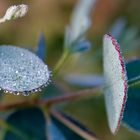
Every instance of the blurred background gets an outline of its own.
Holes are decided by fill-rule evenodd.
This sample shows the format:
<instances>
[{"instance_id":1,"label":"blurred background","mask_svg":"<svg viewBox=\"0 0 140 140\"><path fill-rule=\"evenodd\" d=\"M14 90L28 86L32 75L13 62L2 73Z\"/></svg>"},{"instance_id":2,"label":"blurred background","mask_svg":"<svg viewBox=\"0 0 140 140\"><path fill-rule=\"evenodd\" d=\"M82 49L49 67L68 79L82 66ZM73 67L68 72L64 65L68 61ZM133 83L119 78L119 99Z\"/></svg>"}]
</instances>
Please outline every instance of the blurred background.
<instances>
[{"instance_id":1,"label":"blurred background","mask_svg":"<svg viewBox=\"0 0 140 140\"><path fill-rule=\"evenodd\" d=\"M29 11L27 15L23 18L16 20L4 23L0 25L0 44L9 44L24 47L35 48L38 42L38 38L41 32L45 34L47 45L47 57L46 61L51 71L62 53L64 36L66 26L69 24L72 11L77 1L75 0L34 0L0 0L0 16L2 17L9 6L23 3L29 5ZM97 4L91 15L93 23L87 35L87 37L90 41L92 43L92 47L90 51L83 54L77 54L71 57L71 58L67 63L61 73L58 80L61 86L67 90L71 89L75 90L75 88L70 86L62 80L63 75L74 73L89 74L103 74L102 61L102 39L104 34L109 32L118 19L122 18L125 25L122 33L119 39L122 44L121 46L122 52L126 61L133 58L139 57L140 43L139 37L140 17L140 7L139 0L97 0ZM104 104L104 100L102 96L99 97L89 98L82 100L75 101L70 103L63 108L67 113L71 114L82 122L90 128L95 131L98 136L103 140L139 140L140 136L130 131L122 126L117 135L113 136L110 132L107 123L106 113ZM13 102L16 100L22 100L20 96L15 98L10 95L6 95L4 101L9 102ZM128 38L124 37L128 34Z\"/></svg>"}]
</instances>

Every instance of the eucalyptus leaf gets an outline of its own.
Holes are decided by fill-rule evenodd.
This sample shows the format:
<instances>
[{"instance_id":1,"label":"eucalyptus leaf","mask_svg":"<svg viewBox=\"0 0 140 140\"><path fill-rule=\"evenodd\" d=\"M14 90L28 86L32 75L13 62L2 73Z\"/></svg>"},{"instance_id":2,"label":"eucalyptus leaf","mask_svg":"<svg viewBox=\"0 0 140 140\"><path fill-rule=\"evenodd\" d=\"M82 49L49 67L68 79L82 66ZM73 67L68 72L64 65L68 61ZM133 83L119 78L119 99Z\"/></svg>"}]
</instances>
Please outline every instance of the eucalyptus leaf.
<instances>
[{"instance_id":1,"label":"eucalyptus leaf","mask_svg":"<svg viewBox=\"0 0 140 140\"><path fill-rule=\"evenodd\" d=\"M16 129L17 129L20 135L17 135L9 130L7 131L6 131L5 135L4 140L36 140L46 140L46 123L45 118L42 112L39 108L24 108L26 109L22 109L18 110L12 114L11 114L7 120L8 123Z\"/></svg>"},{"instance_id":2,"label":"eucalyptus leaf","mask_svg":"<svg viewBox=\"0 0 140 140\"><path fill-rule=\"evenodd\" d=\"M119 18L119 20L118 18L116 22L115 20L115 22L111 28L110 30L111 34L112 34L116 37L115 38L119 39L122 34L122 33L125 28L126 22L124 18Z\"/></svg>"},{"instance_id":3,"label":"eucalyptus leaf","mask_svg":"<svg viewBox=\"0 0 140 140\"><path fill-rule=\"evenodd\" d=\"M80 87L91 87L104 85L104 81L105 83L104 78L102 75L98 75L86 74L85 75L79 74L69 74L71 75L66 75L65 77L65 81L72 85Z\"/></svg>"},{"instance_id":4,"label":"eucalyptus leaf","mask_svg":"<svg viewBox=\"0 0 140 140\"><path fill-rule=\"evenodd\" d=\"M136 60L131 60L126 63L126 68L128 80L134 79L135 78L139 76L140 76L140 59L134 59Z\"/></svg>"},{"instance_id":5,"label":"eucalyptus leaf","mask_svg":"<svg viewBox=\"0 0 140 140\"><path fill-rule=\"evenodd\" d=\"M132 130L136 132L139 132L140 134L140 86L138 87L134 87L136 86L129 88L128 93L128 98L127 100L125 109L124 114L123 121L125 125L126 126Z\"/></svg>"},{"instance_id":6,"label":"eucalyptus leaf","mask_svg":"<svg viewBox=\"0 0 140 140\"><path fill-rule=\"evenodd\" d=\"M74 44L71 48L71 50L73 53L82 52L88 51L91 47L91 46L90 42L84 39L83 39L79 41Z\"/></svg>"},{"instance_id":7,"label":"eucalyptus leaf","mask_svg":"<svg viewBox=\"0 0 140 140\"><path fill-rule=\"evenodd\" d=\"M128 48L134 47L132 45L135 41L137 37L138 39L138 29L135 27L128 27L130 28L126 29L122 35L120 42L121 46L124 48L126 48L127 45L127 51L128 49Z\"/></svg>"},{"instance_id":8,"label":"eucalyptus leaf","mask_svg":"<svg viewBox=\"0 0 140 140\"><path fill-rule=\"evenodd\" d=\"M46 86L49 80L50 73L48 69L47 65L45 65L43 61L36 56L36 55L25 49L16 47L14 46L0 46L0 68L1 66L0 75L0 88L4 90L7 93L12 93L17 94L22 93L23 95L27 95L32 92L36 92L41 90L40 89Z\"/></svg>"},{"instance_id":9,"label":"eucalyptus leaf","mask_svg":"<svg viewBox=\"0 0 140 140\"><path fill-rule=\"evenodd\" d=\"M36 53L39 57L40 58L44 61L45 61L46 55L46 44L45 35L42 33L41 32L39 39L37 51Z\"/></svg>"},{"instance_id":10,"label":"eucalyptus leaf","mask_svg":"<svg viewBox=\"0 0 140 140\"><path fill-rule=\"evenodd\" d=\"M69 35L65 37L69 37L69 38L70 41L68 42L72 43L79 38L79 37L84 35L87 31L91 25L91 20L90 16L91 14L92 8L96 8L95 7L96 0L79 0L76 6L72 15L71 22L71 23L67 31L68 34L69 32Z\"/></svg>"},{"instance_id":11,"label":"eucalyptus leaf","mask_svg":"<svg viewBox=\"0 0 140 140\"><path fill-rule=\"evenodd\" d=\"M53 110L51 114L52 114L51 117L54 124L55 122L55 124L59 129L60 130L62 131L65 136L66 139L69 140L73 139L78 140L82 140L86 139L91 140L96 140L98 139L95 134L82 124L77 120L66 114L60 111Z\"/></svg>"},{"instance_id":12,"label":"eucalyptus leaf","mask_svg":"<svg viewBox=\"0 0 140 140\"><path fill-rule=\"evenodd\" d=\"M5 14L1 19L0 17L0 23L10 20L11 20L23 17L24 16L25 16L28 11L28 6L24 4L20 4L22 5L15 5L8 8Z\"/></svg>"},{"instance_id":13,"label":"eucalyptus leaf","mask_svg":"<svg viewBox=\"0 0 140 140\"><path fill-rule=\"evenodd\" d=\"M48 138L48 139L53 140L58 140L59 137L59 140L67 140L61 129L62 128L60 128L55 124L56 123L51 120L50 120L46 123L48 124L47 127L47 132L48 136L47 134Z\"/></svg>"},{"instance_id":14,"label":"eucalyptus leaf","mask_svg":"<svg viewBox=\"0 0 140 140\"><path fill-rule=\"evenodd\" d=\"M123 121L126 126L131 129L137 132L140 132L140 85L133 85L135 86L130 86L128 90L128 98L127 100L125 109L124 114ZM126 62L126 67L128 78L128 80L130 80L139 76L140 76L140 60L138 59L130 61L127 63Z\"/></svg>"},{"instance_id":15,"label":"eucalyptus leaf","mask_svg":"<svg viewBox=\"0 0 140 140\"><path fill-rule=\"evenodd\" d=\"M105 90L105 97L106 107L108 118L109 126L111 130L111 131L114 135L118 130L120 126L123 114L123 109L124 111L125 104L127 97L127 87L128 89L127 81L127 77L125 69L125 66L123 58L121 54L119 45L113 36L109 35L105 35L104 38L104 45L103 43L104 51L104 71L106 87L107 87Z\"/></svg>"}]
</instances>

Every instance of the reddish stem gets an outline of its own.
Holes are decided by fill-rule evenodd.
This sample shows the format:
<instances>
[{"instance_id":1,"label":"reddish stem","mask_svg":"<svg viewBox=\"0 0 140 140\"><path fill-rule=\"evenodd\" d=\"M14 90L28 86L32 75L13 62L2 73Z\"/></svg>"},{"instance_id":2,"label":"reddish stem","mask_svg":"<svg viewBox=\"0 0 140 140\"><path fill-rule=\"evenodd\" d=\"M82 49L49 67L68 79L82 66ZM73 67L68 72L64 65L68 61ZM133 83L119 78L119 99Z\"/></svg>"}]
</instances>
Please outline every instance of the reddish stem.
<instances>
[{"instance_id":1,"label":"reddish stem","mask_svg":"<svg viewBox=\"0 0 140 140\"><path fill-rule=\"evenodd\" d=\"M97 88L93 88L89 89L81 90L77 92L74 92L63 95L58 97L54 97L50 99L44 100L46 99L39 99L27 100L15 103L10 104L6 104L0 103L0 110L3 111L9 110L12 109L25 107L32 106L39 106L37 105L44 106L49 106L55 104L61 103L62 102L69 101L77 99L81 97L92 95L100 91L102 89L98 87Z\"/></svg>"}]
</instances>

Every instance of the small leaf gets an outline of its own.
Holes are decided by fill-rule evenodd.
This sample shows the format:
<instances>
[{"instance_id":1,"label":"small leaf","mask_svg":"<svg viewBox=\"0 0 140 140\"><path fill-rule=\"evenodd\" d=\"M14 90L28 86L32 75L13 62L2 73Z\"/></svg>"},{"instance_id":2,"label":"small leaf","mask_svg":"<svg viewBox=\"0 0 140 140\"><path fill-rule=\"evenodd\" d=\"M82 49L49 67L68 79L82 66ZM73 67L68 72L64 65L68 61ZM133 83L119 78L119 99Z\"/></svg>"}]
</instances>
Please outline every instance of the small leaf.
<instances>
[{"instance_id":1,"label":"small leaf","mask_svg":"<svg viewBox=\"0 0 140 140\"><path fill-rule=\"evenodd\" d=\"M42 33L39 38L38 46L36 54L40 57L39 58L43 60L44 61L45 61L46 55L46 42L44 34Z\"/></svg>"},{"instance_id":2,"label":"small leaf","mask_svg":"<svg viewBox=\"0 0 140 140\"><path fill-rule=\"evenodd\" d=\"M122 58L119 45L115 39L110 35L105 35L104 38L104 71L106 86L107 87L105 90L105 99L107 112L109 124L110 129L113 134L117 132L120 126L122 118L125 105L127 97L127 87L128 87L127 83L127 79L124 62L123 58Z\"/></svg>"},{"instance_id":3,"label":"small leaf","mask_svg":"<svg viewBox=\"0 0 140 140\"><path fill-rule=\"evenodd\" d=\"M104 85L104 77L100 75L96 75L88 74L84 75L80 74L71 74L65 77L65 81L66 81L70 84L75 86L84 87L91 87Z\"/></svg>"},{"instance_id":4,"label":"small leaf","mask_svg":"<svg viewBox=\"0 0 140 140\"><path fill-rule=\"evenodd\" d=\"M121 36L126 24L125 19L121 18L117 19L117 20L113 25L110 30L111 34L115 36L115 38L119 39L120 37Z\"/></svg>"},{"instance_id":5,"label":"small leaf","mask_svg":"<svg viewBox=\"0 0 140 140\"><path fill-rule=\"evenodd\" d=\"M12 6L8 8L4 17L0 19L0 23L5 22L5 21L15 19L20 18L24 16L25 16L28 11L28 6L24 4L20 4L22 5Z\"/></svg>"},{"instance_id":6,"label":"small leaf","mask_svg":"<svg viewBox=\"0 0 140 140\"><path fill-rule=\"evenodd\" d=\"M47 84L49 80L50 73L48 69L47 65L44 64L42 60L37 57L37 56L25 49L20 48L13 46L1 46L0 49L0 68L1 66L0 75L0 86L7 94L7 92L17 94L22 93L23 95L27 95L32 92L36 92L41 90L41 88L45 87Z\"/></svg>"},{"instance_id":7,"label":"small leaf","mask_svg":"<svg viewBox=\"0 0 140 140\"><path fill-rule=\"evenodd\" d=\"M75 44L74 45L71 49L71 50L73 53L82 52L88 51L91 47L91 45L89 41L83 39L81 40Z\"/></svg>"},{"instance_id":8,"label":"small leaf","mask_svg":"<svg viewBox=\"0 0 140 140\"><path fill-rule=\"evenodd\" d=\"M85 34L91 25L91 21L90 16L92 8L96 7L95 6L96 0L79 0L79 1L74 10L71 20L70 26L66 29L65 42L65 47L71 46L71 44L77 40L82 39Z\"/></svg>"},{"instance_id":9,"label":"small leaf","mask_svg":"<svg viewBox=\"0 0 140 140\"><path fill-rule=\"evenodd\" d=\"M16 134L10 131L8 131L5 133L5 137L4 140L36 140L46 140L46 125L45 118L42 112L39 108L28 108L26 109L22 109L18 110L12 114L11 115L7 120L8 123L18 130L21 134L25 134L23 136L15 135Z\"/></svg>"},{"instance_id":10,"label":"small leaf","mask_svg":"<svg viewBox=\"0 0 140 140\"><path fill-rule=\"evenodd\" d=\"M124 114L123 121L127 127L128 126L131 129L135 131L140 133L140 86L138 85L134 85L136 86L130 86L128 90L128 98L127 100L125 109ZM138 76L140 76L140 60L138 59L130 61L126 64L127 76L128 74L128 80L130 80Z\"/></svg>"},{"instance_id":11,"label":"small leaf","mask_svg":"<svg viewBox=\"0 0 140 140\"><path fill-rule=\"evenodd\" d=\"M51 121L53 120L48 120L47 125L47 134L48 140L50 139L51 140L58 140L59 137L59 140L67 140L65 136L61 130L62 129L58 128L56 124Z\"/></svg>"},{"instance_id":12,"label":"small leaf","mask_svg":"<svg viewBox=\"0 0 140 140\"><path fill-rule=\"evenodd\" d=\"M75 139L76 140L82 140L86 139L91 140L97 140L97 138L95 134L83 125L76 120L69 116L64 113L63 113L59 111L54 111L53 109L52 113L52 117L51 117L53 122L59 129L60 130L62 131L65 136L67 140Z\"/></svg>"},{"instance_id":13,"label":"small leaf","mask_svg":"<svg viewBox=\"0 0 140 140\"><path fill-rule=\"evenodd\" d=\"M122 35L120 43L121 43L122 49L124 49L125 53L128 53L128 49L131 50L129 49L133 49L135 48L133 47L138 48L140 43L139 37L138 34L139 36L138 28L134 27L130 27L126 29Z\"/></svg>"}]
</instances>

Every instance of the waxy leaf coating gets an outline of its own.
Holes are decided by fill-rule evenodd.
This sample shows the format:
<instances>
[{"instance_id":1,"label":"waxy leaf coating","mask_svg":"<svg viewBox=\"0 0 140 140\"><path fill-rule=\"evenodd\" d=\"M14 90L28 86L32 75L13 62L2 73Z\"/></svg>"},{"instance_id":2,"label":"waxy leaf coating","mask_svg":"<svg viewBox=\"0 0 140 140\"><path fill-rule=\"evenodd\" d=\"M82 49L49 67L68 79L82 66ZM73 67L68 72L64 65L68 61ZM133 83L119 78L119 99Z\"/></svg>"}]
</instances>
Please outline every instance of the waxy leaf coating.
<instances>
[{"instance_id":1,"label":"waxy leaf coating","mask_svg":"<svg viewBox=\"0 0 140 140\"><path fill-rule=\"evenodd\" d=\"M125 68L124 61L121 54L119 45L115 39L110 35L105 35L104 38L104 45L103 43L104 49L104 73L106 85L105 92L105 99L107 112L109 125L112 132L112 133L116 133L120 126L121 121L123 116L124 109L127 97L127 79L126 72Z\"/></svg>"},{"instance_id":2,"label":"waxy leaf coating","mask_svg":"<svg viewBox=\"0 0 140 140\"><path fill-rule=\"evenodd\" d=\"M13 46L0 46L0 88L4 90L6 93L8 92L16 94L23 93L21 94L27 95L31 92L35 92L39 91L42 87L45 87L49 80L49 71L47 65L44 64L43 61L34 54L27 50L22 48L20 48Z\"/></svg>"}]
</instances>

